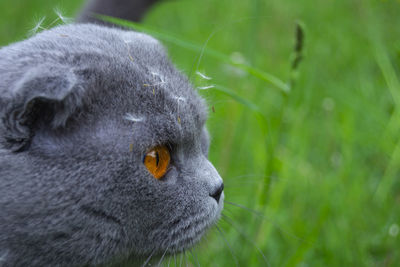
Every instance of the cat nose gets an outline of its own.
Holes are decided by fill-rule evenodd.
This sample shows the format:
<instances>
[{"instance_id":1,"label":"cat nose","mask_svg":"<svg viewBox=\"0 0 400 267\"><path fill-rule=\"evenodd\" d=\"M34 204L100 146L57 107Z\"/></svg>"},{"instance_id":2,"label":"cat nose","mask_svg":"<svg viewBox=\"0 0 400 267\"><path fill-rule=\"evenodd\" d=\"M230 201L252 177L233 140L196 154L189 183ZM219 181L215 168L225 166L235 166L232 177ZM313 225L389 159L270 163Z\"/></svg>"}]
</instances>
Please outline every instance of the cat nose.
<instances>
[{"instance_id":1,"label":"cat nose","mask_svg":"<svg viewBox=\"0 0 400 267\"><path fill-rule=\"evenodd\" d=\"M212 193L210 193L210 196L216 200L217 202L218 203L224 188L224 184L222 182L221 185Z\"/></svg>"}]
</instances>

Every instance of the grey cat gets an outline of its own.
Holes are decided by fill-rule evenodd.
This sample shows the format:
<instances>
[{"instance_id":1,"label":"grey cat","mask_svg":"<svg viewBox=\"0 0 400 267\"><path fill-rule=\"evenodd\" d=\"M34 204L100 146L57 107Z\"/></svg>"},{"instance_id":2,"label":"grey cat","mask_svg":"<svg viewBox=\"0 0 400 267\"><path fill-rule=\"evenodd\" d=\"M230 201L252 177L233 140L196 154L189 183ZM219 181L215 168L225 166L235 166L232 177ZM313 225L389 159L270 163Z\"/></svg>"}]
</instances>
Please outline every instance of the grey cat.
<instances>
[{"instance_id":1,"label":"grey cat","mask_svg":"<svg viewBox=\"0 0 400 267\"><path fill-rule=\"evenodd\" d=\"M207 158L209 138L205 125L207 114L205 104L184 76L170 62L162 45L152 37L141 33L91 24L71 24L57 27L39 34L27 40L0 48L0 266L80 266L107 265L130 259L143 263L143 259L177 253L193 246L218 219L222 210L224 197L222 179ZM97 5L92 1L81 17L83 22ZM134 15L132 21L142 16Z\"/></svg>"}]
</instances>

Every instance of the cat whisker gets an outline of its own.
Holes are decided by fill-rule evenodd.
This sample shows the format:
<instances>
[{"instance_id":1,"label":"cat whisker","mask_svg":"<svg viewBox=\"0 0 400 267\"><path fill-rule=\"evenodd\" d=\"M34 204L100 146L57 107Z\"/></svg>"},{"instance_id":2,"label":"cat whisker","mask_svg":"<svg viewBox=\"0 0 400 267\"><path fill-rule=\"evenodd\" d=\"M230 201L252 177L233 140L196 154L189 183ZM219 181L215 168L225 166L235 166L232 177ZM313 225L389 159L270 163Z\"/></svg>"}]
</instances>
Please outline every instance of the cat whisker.
<instances>
[{"instance_id":1,"label":"cat whisker","mask_svg":"<svg viewBox=\"0 0 400 267\"><path fill-rule=\"evenodd\" d=\"M247 211L252 213L261 218L266 218L261 213L257 211L244 206L239 204L227 201L224 201L224 203L237 207L241 208Z\"/></svg>"},{"instance_id":2,"label":"cat whisker","mask_svg":"<svg viewBox=\"0 0 400 267\"><path fill-rule=\"evenodd\" d=\"M247 173L249 174L244 174L233 176L229 176L229 179L233 179L248 178L250 177L255 178L255 177L259 178L263 178L268 177L262 174L252 173Z\"/></svg>"},{"instance_id":3,"label":"cat whisker","mask_svg":"<svg viewBox=\"0 0 400 267\"><path fill-rule=\"evenodd\" d=\"M224 203L237 207L254 214L259 218L267 221L270 223L282 233L286 234L286 235L296 239L302 242L304 242L308 244L313 244L308 241L291 233L290 233L283 229L275 223L270 219L268 218L263 214L258 211L252 209L242 205L235 203L227 201L224 201Z\"/></svg>"},{"instance_id":4,"label":"cat whisker","mask_svg":"<svg viewBox=\"0 0 400 267\"><path fill-rule=\"evenodd\" d=\"M250 181L236 182L232 183L228 181L229 182L224 182L225 185L225 183L227 184L223 187L226 188L238 187L247 186L258 186L261 184L259 183L264 184L264 182L256 181Z\"/></svg>"},{"instance_id":5,"label":"cat whisker","mask_svg":"<svg viewBox=\"0 0 400 267\"><path fill-rule=\"evenodd\" d=\"M267 182L263 180L254 178L248 178L240 180L238 179L234 180L230 179L225 179L224 183L226 188L233 187L242 187L243 185L250 186L257 186L261 184L267 184ZM241 178L243 177L238 177Z\"/></svg>"},{"instance_id":6,"label":"cat whisker","mask_svg":"<svg viewBox=\"0 0 400 267\"><path fill-rule=\"evenodd\" d=\"M151 258L155 252L155 248L153 251L146 260L143 264L142 267L145 267L149 262Z\"/></svg>"},{"instance_id":7,"label":"cat whisker","mask_svg":"<svg viewBox=\"0 0 400 267\"><path fill-rule=\"evenodd\" d=\"M182 266L183 258L183 254L184 252L181 253L180 261L180 265L179 266L181 267Z\"/></svg>"},{"instance_id":8,"label":"cat whisker","mask_svg":"<svg viewBox=\"0 0 400 267\"><path fill-rule=\"evenodd\" d=\"M241 175L230 177L228 178L230 179L226 179L224 183L226 188L238 187L242 187L243 185L250 186L256 186L260 184L267 184L267 183L264 178L268 178L271 180L288 180L288 178L285 178L273 176L267 176L259 174L248 174L246 175Z\"/></svg>"},{"instance_id":9,"label":"cat whisker","mask_svg":"<svg viewBox=\"0 0 400 267\"><path fill-rule=\"evenodd\" d=\"M197 258L196 252L194 249L193 252L195 259L198 264L199 267L201 266L200 262L198 260L198 256Z\"/></svg>"},{"instance_id":10,"label":"cat whisker","mask_svg":"<svg viewBox=\"0 0 400 267\"><path fill-rule=\"evenodd\" d=\"M261 179L269 178L269 179L274 180L288 180L288 178L279 177L275 176L270 176L259 174L248 174L244 175L241 175L229 177L230 180L235 180L245 178L253 178L253 179L258 181L263 182ZM261 178L259 179L255 179L256 178Z\"/></svg>"},{"instance_id":11,"label":"cat whisker","mask_svg":"<svg viewBox=\"0 0 400 267\"><path fill-rule=\"evenodd\" d=\"M236 257L232 248L227 240L224 235L222 229L219 228L217 224L216 227L217 230L220 234L224 242L227 246L235 262L236 266L239 266L238 261Z\"/></svg>"},{"instance_id":12,"label":"cat whisker","mask_svg":"<svg viewBox=\"0 0 400 267\"><path fill-rule=\"evenodd\" d=\"M186 262L188 262L186 254L186 251L184 251L185 267L186 266L187 267L188 265L188 263Z\"/></svg>"},{"instance_id":13,"label":"cat whisker","mask_svg":"<svg viewBox=\"0 0 400 267\"><path fill-rule=\"evenodd\" d=\"M241 228L237 227L229 217L224 214L221 214L223 220L229 224L244 238L256 248L261 255L263 259L267 266L271 266L270 265L266 257L262 251L257 245L254 241L251 240L248 236Z\"/></svg>"},{"instance_id":14,"label":"cat whisker","mask_svg":"<svg viewBox=\"0 0 400 267\"><path fill-rule=\"evenodd\" d=\"M162 263L167 251L169 247L168 245L164 252L162 256L157 265L157 266L161 266Z\"/></svg>"},{"instance_id":15,"label":"cat whisker","mask_svg":"<svg viewBox=\"0 0 400 267\"><path fill-rule=\"evenodd\" d=\"M190 249L190 254L191 252L192 257L195 261L198 267L199 266L200 267L200 265L198 261L197 260L197 259L194 254L192 249Z\"/></svg>"}]
</instances>

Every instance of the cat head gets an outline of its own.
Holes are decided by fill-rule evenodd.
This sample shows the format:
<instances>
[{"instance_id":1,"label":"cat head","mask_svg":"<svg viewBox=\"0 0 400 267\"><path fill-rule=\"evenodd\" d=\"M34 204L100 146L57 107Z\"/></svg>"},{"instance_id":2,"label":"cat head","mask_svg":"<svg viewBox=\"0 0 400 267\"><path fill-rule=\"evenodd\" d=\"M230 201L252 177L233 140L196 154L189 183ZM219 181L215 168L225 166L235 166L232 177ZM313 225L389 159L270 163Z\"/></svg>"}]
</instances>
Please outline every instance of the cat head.
<instances>
[{"instance_id":1,"label":"cat head","mask_svg":"<svg viewBox=\"0 0 400 267\"><path fill-rule=\"evenodd\" d=\"M43 32L25 41L0 49L0 202L2 206L0 212L0 250L7 251L6 261L21 263L53 264L57 263L80 264L97 264L131 256L142 257L179 252L195 244L210 226L218 220L223 204L222 179L207 158L209 139L205 124L207 116L205 103L192 88L188 81L170 62L161 43L145 34L91 25L66 25ZM150 165L164 164L165 172L158 178Z\"/></svg>"}]
</instances>

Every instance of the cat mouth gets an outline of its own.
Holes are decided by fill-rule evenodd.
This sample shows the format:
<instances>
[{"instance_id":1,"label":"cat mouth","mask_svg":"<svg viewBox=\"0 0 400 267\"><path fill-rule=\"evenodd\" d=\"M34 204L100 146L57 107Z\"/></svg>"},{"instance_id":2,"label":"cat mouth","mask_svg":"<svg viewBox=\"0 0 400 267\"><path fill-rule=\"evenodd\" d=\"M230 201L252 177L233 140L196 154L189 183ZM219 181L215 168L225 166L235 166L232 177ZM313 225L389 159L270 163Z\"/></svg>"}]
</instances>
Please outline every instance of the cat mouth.
<instances>
[{"instance_id":1,"label":"cat mouth","mask_svg":"<svg viewBox=\"0 0 400 267\"><path fill-rule=\"evenodd\" d=\"M201 239L206 232L216 224L220 217L223 204L218 204L217 208L210 209L210 211L202 214L194 216L190 218L179 218L170 223L165 227L163 232L157 230L157 233L153 233L153 240L164 240L161 243L161 247L158 249L160 254L176 254L184 251L196 245ZM170 229L167 232L166 229Z\"/></svg>"},{"instance_id":2,"label":"cat mouth","mask_svg":"<svg viewBox=\"0 0 400 267\"><path fill-rule=\"evenodd\" d=\"M181 252L194 246L198 243L206 232L216 224L219 219L221 215L221 211L219 208L212 213L198 219L190 225L181 229L177 231L177 235L171 243L170 246L170 251L177 252Z\"/></svg>"}]
</instances>

